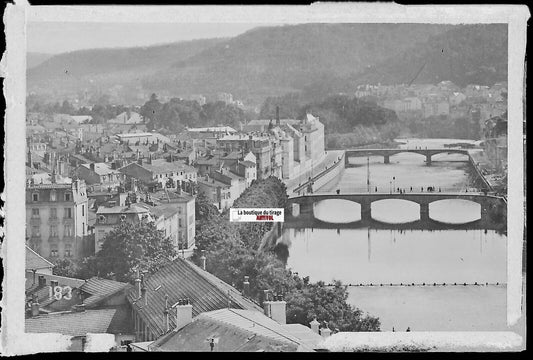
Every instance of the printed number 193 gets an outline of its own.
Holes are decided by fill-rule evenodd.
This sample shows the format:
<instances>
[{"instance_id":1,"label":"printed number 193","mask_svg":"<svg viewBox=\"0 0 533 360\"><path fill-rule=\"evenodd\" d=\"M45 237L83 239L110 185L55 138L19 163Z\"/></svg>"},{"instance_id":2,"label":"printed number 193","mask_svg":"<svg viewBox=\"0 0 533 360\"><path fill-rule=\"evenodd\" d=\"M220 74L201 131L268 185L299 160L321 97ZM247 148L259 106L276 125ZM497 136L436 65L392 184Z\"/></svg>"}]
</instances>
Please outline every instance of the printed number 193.
<instances>
[{"instance_id":1,"label":"printed number 193","mask_svg":"<svg viewBox=\"0 0 533 360\"><path fill-rule=\"evenodd\" d=\"M56 300L60 300L63 298L69 301L72 297L72 288L69 286L60 287L62 286L56 286L52 288L52 286L49 287L49 294L51 299L52 297ZM66 292L66 294L62 293Z\"/></svg>"}]
</instances>

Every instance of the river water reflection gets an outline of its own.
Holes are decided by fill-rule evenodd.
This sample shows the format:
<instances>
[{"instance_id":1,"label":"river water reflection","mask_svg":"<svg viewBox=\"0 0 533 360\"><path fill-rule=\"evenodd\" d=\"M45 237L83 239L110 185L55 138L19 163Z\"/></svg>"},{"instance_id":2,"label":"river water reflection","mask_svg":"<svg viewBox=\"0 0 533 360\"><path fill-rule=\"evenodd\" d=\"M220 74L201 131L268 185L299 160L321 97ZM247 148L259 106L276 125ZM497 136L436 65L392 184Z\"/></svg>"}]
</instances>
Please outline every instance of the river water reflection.
<instances>
[{"instance_id":1,"label":"river water reflection","mask_svg":"<svg viewBox=\"0 0 533 360\"><path fill-rule=\"evenodd\" d=\"M399 331L408 327L415 331L505 330L506 326L506 302L507 240L505 235L489 230L447 230L443 231L354 229L319 229L310 224L306 229L286 229L279 241L288 254L287 267L314 281L322 280L328 283L335 279L347 284L373 284L373 286L352 286L348 288L349 296L348 301L353 305L380 318L383 331L390 331L393 326ZM349 159L356 167L347 168L341 176L322 187L316 192L358 192L366 190L388 192L398 187L410 192L430 185L448 191L463 191L472 186L465 155L435 155L431 166L425 166L424 157L417 154L404 153L392 156L389 164L384 164L381 156ZM479 219L480 209L478 204L455 200L430 203L430 219L448 223L465 223ZM416 221L420 216L417 204L400 201L385 200L372 204L372 216L375 220L393 223ZM334 223L360 221L360 205L353 203L329 200L315 205L314 211L316 218ZM402 147L439 147L456 140L423 140L411 139ZM404 286L414 282L417 286ZM370 186L366 186L369 175Z\"/></svg>"}]
</instances>

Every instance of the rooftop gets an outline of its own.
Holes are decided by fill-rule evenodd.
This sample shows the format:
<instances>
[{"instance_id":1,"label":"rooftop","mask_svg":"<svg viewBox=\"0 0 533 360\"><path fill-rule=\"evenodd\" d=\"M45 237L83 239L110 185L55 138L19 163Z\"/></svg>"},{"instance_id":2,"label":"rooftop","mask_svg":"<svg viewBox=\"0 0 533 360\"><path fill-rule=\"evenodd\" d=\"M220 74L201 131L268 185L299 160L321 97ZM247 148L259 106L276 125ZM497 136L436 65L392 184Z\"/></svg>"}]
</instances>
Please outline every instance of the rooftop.
<instances>
[{"instance_id":1,"label":"rooftop","mask_svg":"<svg viewBox=\"0 0 533 360\"><path fill-rule=\"evenodd\" d=\"M93 277L85 282L79 289L91 295L87 298L82 301L88 307L96 305L101 301L108 297L126 289L130 287L130 284L96 277Z\"/></svg>"},{"instance_id":2,"label":"rooftop","mask_svg":"<svg viewBox=\"0 0 533 360\"><path fill-rule=\"evenodd\" d=\"M84 336L88 333L107 333L117 309L100 309L98 310L88 310L77 312L65 312L53 313L46 315L41 315L25 319L25 332L32 333L60 333L65 335L78 336Z\"/></svg>"},{"instance_id":3,"label":"rooftop","mask_svg":"<svg viewBox=\"0 0 533 360\"><path fill-rule=\"evenodd\" d=\"M54 267L54 264L50 262L38 254L30 248L31 247L26 246L26 252L25 250L26 258L26 266L25 264L26 270L34 270L45 269Z\"/></svg>"},{"instance_id":4,"label":"rooftop","mask_svg":"<svg viewBox=\"0 0 533 360\"><path fill-rule=\"evenodd\" d=\"M94 165L94 172L98 175L119 174L121 173L118 170L112 169L111 166L106 163L93 163ZM91 169L91 164L82 164L79 166L81 166L87 169Z\"/></svg>"},{"instance_id":5,"label":"rooftop","mask_svg":"<svg viewBox=\"0 0 533 360\"><path fill-rule=\"evenodd\" d=\"M232 308L252 310L262 312L262 308L254 302L246 298L237 290L216 277L187 260L178 257L171 263L148 277L145 282L147 301L147 306L142 300L135 302L137 295L134 290L128 294L128 299L136 311L156 334L163 334L165 330L165 294L169 295L168 302L170 306L183 298L189 298L193 307L193 317L204 312L227 308L229 303ZM170 328L176 328L175 317L170 317Z\"/></svg>"},{"instance_id":6,"label":"rooftop","mask_svg":"<svg viewBox=\"0 0 533 360\"><path fill-rule=\"evenodd\" d=\"M233 133L237 132L236 130L231 127L227 126L220 126L216 127L212 127L192 128L188 128L187 131L192 132L228 132Z\"/></svg>"},{"instance_id":7,"label":"rooftop","mask_svg":"<svg viewBox=\"0 0 533 360\"><path fill-rule=\"evenodd\" d=\"M314 345L318 344L323 339L317 335L313 339L311 347L303 343L301 339L293 335L289 328L274 321L260 312L240 309L230 309L226 308L201 314L188 325L176 332L171 332L153 342L150 348L157 351L210 351L210 346L206 338L217 336L218 341L215 346L216 351L240 351L244 352L255 351L296 351L300 349L312 351Z\"/></svg>"}]
</instances>

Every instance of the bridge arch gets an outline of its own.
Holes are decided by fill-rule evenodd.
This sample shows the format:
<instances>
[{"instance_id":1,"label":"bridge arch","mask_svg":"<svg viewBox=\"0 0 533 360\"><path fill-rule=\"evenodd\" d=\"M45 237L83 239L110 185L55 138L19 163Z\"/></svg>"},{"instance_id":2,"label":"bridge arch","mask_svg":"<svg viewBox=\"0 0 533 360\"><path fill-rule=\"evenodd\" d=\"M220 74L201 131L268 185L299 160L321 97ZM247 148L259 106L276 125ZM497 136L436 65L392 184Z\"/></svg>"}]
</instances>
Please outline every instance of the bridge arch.
<instances>
[{"instance_id":1,"label":"bridge arch","mask_svg":"<svg viewBox=\"0 0 533 360\"><path fill-rule=\"evenodd\" d=\"M330 223L347 223L359 221L361 220L361 204L352 200L342 199L327 199L323 200L319 200L313 204L313 215L318 220Z\"/></svg>"},{"instance_id":2,"label":"bridge arch","mask_svg":"<svg viewBox=\"0 0 533 360\"><path fill-rule=\"evenodd\" d=\"M449 224L464 224L480 220L482 216L482 210L483 208L480 202L469 200L471 199L441 199L429 203L429 216L431 220Z\"/></svg>"},{"instance_id":3,"label":"bridge arch","mask_svg":"<svg viewBox=\"0 0 533 360\"><path fill-rule=\"evenodd\" d=\"M414 201L402 199L383 199L379 200L376 200L371 203L371 219L384 223L397 224L408 223L420 220L421 218L421 205Z\"/></svg>"}]
</instances>

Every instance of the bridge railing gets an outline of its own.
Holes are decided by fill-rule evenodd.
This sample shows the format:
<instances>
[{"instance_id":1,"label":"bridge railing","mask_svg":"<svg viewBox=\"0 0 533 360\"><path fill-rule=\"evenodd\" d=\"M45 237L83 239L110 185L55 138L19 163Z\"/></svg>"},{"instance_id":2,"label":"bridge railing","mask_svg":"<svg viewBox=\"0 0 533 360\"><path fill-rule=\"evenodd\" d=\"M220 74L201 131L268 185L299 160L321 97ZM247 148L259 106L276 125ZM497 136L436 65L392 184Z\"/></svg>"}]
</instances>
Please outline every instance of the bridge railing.
<instances>
[{"instance_id":1,"label":"bridge railing","mask_svg":"<svg viewBox=\"0 0 533 360\"><path fill-rule=\"evenodd\" d=\"M411 193L421 194L422 193L463 193L468 194L466 193L482 194L483 192L476 188L468 187L461 188L453 187L434 187L434 191L428 191L428 187L413 186L414 187L396 187L396 189L392 189L388 186L382 186L370 185L370 190L367 186L341 187L339 189L341 194L358 193L381 194L400 194L398 188L407 195ZM335 190L326 192L314 192L314 194L335 194Z\"/></svg>"}]
</instances>

